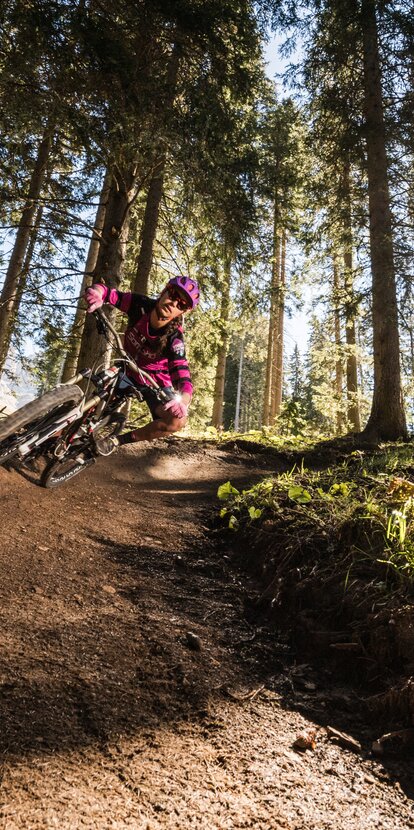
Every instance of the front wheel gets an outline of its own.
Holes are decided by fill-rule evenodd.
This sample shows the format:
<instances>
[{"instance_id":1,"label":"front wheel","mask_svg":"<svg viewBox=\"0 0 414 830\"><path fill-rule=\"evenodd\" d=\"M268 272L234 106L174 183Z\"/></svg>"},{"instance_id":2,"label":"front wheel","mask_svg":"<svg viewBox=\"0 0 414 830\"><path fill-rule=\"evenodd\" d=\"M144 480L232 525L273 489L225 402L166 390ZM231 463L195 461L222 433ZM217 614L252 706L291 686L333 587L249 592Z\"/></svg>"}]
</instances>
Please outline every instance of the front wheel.
<instances>
[{"instance_id":1,"label":"front wheel","mask_svg":"<svg viewBox=\"0 0 414 830\"><path fill-rule=\"evenodd\" d=\"M31 433L46 425L48 421L78 405L83 397L83 392L77 385L58 387L39 398L27 404L0 422L0 465L5 463L18 453L19 447L30 438Z\"/></svg>"}]
</instances>

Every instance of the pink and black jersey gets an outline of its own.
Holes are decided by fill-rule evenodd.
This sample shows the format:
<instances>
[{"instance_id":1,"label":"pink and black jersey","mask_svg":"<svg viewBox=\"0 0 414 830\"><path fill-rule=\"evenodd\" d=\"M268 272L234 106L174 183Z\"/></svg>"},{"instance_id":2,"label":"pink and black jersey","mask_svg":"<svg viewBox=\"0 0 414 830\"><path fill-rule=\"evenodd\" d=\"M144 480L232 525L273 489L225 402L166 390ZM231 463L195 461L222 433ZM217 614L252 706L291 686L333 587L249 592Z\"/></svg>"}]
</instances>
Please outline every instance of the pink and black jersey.
<instances>
[{"instance_id":1,"label":"pink and black jersey","mask_svg":"<svg viewBox=\"0 0 414 830\"><path fill-rule=\"evenodd\" d=\"M192 394L193 386L185 352L185 347L182 329L178 327L168 338L165 348L157 355L157 346L160 338L163 334L164 329L158 329L154 335L149 322L150 314L156 304L156 300L136 293L119 291L107 288L104 297L104 302L114 306L128 315L128 323L125 333L124 344L127 352L141 368L148 372L161 387L174 387L180 391ZM128 373L138 384L142 385L142 379L129 368Z\"/></svg>"}]
</instances>

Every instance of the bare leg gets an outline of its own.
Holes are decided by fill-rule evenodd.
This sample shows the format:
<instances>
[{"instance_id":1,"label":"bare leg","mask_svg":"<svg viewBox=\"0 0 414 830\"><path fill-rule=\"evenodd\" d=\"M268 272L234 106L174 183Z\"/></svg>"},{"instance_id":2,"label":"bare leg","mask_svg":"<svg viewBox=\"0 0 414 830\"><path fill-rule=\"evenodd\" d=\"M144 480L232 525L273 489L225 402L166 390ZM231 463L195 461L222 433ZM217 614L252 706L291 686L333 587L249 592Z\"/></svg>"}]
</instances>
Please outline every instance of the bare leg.
<instances>
[{"instance_id":1,"label":"bare leg","mask_svg":"<svg viewBox=\"0 0 414 830\"><path fill-rule=\"evenodd\" d=\"M105 456L109 455L120 445L128 444L143 441L151 441L156 439L163 438L180 430L186 425L187 418L177 418L165 411L160 407L155 413L160 417L143 427L121 435L119 439L114 436L106 437L96 441L95 447L98 454Z\"/></svg>"},{"instance_id":2,"label":"bare leg","mask_svg":"<svg viewBox=\"0 0 414 830\"><path fill-rule=\"evenodd\" d=\"M187 422L187 418L177 418L164 411L161 406L156 412L160 417L142 427L135 430L130 433L131 437L131 442L148 441L166 437L184 428Z\"/></svg>"}]
</instances>

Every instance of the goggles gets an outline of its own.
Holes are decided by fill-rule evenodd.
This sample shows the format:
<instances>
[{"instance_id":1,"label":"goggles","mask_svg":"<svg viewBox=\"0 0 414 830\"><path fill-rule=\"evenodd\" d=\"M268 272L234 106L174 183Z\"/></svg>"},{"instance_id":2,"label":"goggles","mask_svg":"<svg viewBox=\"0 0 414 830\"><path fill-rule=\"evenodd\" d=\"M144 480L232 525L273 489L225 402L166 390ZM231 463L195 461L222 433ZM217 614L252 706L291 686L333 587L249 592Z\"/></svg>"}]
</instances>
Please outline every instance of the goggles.
<instances>
[{"instance_id":1,"label":"goggles","mask_svg":"<svg viewBox=\"0 0 414 830\"><path fill-rule=\"evenodd\" d=\"M166 292L170 300L175 303L178 309L183 312L191 308L191 304L185 300L176 288L172 287L167 287Z\"/></svg>"}]
</instances>

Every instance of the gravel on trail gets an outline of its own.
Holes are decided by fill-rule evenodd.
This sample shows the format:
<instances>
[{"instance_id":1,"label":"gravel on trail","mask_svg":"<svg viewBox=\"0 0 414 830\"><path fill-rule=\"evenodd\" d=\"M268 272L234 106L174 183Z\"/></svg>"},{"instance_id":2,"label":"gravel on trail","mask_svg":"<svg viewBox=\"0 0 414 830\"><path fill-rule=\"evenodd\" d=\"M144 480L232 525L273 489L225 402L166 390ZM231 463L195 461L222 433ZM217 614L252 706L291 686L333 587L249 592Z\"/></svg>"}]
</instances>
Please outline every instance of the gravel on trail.
<instances>
[{"instance_id":1,"label":"gravel on trail","mask_svg":"<svg viewBox=\"0 0 414 830\"><path fill-rule=\"evenodd\" d=\"M253 585L233 565L224 545L208 527L218 485L229 479L235 484L253 482L270 470L248 453L178 439L124 448L54 491L44 490L13 470L0 469L1 546L0 555L0 733L1 767L0 830L94 830L233 829L344 830L413 828L414 763L412 757L375 758L370 748L379 731L366 721L356 693L322 666L304 664L289 648L288 639L264 623L255 624L245 616L245 599Z\"/></svg>"}]
</instances>

